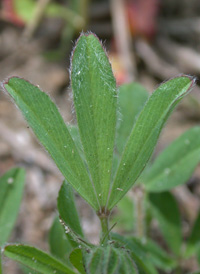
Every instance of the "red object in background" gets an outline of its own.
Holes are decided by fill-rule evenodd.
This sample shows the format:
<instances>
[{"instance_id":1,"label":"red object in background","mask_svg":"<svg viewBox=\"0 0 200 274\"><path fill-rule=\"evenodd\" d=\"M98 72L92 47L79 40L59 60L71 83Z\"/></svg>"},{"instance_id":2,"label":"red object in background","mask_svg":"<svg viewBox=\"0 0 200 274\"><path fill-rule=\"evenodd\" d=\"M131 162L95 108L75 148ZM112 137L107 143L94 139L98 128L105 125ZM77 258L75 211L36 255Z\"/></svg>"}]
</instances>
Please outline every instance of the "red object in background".
<instances>
[{"instance_id":1,"label":"red object in background","mask_svg":"<svg viewBox=\"0 0 200 274\"><path fill-rule=\"evenodd\" d=\"M152 38L156 32L156 19L158 14L159 8L159 0L126 0L126 10L128 18L130 29L133 36L142 36L148 39Z\"/></svg>"},{"instance_id":2,"label":"red object in background","mask_svg":"<svg viewBox=\"0 0 200 274\"><path fill-rule=\"evenodd\" d=\"M18 26L24 26L25 22L17 15L15 9L14 0L2 0L2 12L3 16L5 19L6 20Z\"/></svg>"}]
</instances>

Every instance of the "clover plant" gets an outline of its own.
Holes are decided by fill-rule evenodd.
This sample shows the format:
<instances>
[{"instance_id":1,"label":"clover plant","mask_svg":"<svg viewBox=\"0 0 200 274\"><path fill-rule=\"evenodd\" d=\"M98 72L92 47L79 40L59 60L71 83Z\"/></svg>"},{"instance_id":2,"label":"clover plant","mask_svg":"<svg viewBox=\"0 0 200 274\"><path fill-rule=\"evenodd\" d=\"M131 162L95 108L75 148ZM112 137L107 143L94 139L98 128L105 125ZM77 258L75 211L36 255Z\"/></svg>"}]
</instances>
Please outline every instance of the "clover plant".
<instances>
[{"instance_id":1,"label":"clover plant","mask_svg":"<svg viewBox=\"0 0 200 274\"><path fill-rule=\"evenodd\" d=\"M65 178L59 193L57 203L59 215L54 221L49 235L50 255L32 246L19 244L4 246L4 255L24 265L30 269L27 273L62 274L66 273L111 274L135 273L148 274L158 273L159 269L168 272L179 268L178 261L181 256L187 258L199 249L199 243L200 233L198 229L199 216L184 252L182 251L181 226L179 211L174 197L169 191L175 186L185 183L189 178L200 159L200 127L194 127L186 132L159 155L154 162L148 164L158 140L160 133L168 118L178 103L192 88L195 82L194 78L184 74L163 83L149 96L145 89L136 83L127 84L117 88L111 65L99 39L92 33L81 34L74 48L71 58L71 85L76 115L77 125L66 125L56 106L49 96L38 87L19 77L11 77L3 83L3 88L11 97L20 110L40 142L48 152ZM131 236L122 236L113 232L109 220L111 211L134 185L143 188L146 211L150 210L151 218L155 217L159 223L161 232L171 252L169 254L152 240L144 233L141 237ZM99 245L93 245L85 237L76 208L74 198L74 189L91 206L98 216L101 224L101 229Z\"/></svg>"}]
</instances>

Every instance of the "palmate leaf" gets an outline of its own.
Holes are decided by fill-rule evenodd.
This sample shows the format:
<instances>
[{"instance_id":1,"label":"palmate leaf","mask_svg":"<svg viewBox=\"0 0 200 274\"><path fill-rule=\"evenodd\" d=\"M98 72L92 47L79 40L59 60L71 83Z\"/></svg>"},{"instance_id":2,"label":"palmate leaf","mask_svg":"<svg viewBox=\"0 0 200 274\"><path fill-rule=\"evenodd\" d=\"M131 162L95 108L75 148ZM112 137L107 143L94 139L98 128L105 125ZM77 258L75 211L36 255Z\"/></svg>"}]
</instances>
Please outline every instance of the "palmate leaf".
<instances>
[{"instance_id":1,"label":"palmate leaf","mask_svg":"<svg viewBox=\"0 0 200 274\"><path fill-rule=\"evenodd\" d=\"M195 80L187 76L183 76L172 79L158 87L150 97L140 114L135 124L124 150L114 182L111 188L109 200L107 205L108 209L112 209L117 202L122 198L131 187L139 176L147 163L153 151L158 139L160 133L168 117L176 105L180 100L183 97L189 92L195 81Z\"/></svg>"},{"instance_id":2,"label":"palmate leaf","mask_svg":"<svg viewBox=\"0 0 200 274\"><path fill-rule=\"evenodd\" d=\"M24 187L25 177L25 173L24 169L20 168L13 168L4 174L0 179L0 246L2 246L8 239L12 230L17 217L18 212L22 197Z\"/></svg>"},{"instance_id":3,"label":"palmate leaf","mask_svg":"<svg viewBox=\"0 0 200 274\"><path fill-rule=\"evenodd\" d=\"M191 176L195 168L200 160L200 127L194 127L187 131L177 139L161 153L156 159L153 164L142 177L141 180L144 184L147 191L152 192L159 192L169 190L177 186L186 182Z\"/></svg>"},{"instance_id":4,"label":"palmate leaf","mask_svg":"<svg viewBox=\"0 0 200 274\"><path fill-rule=\"evenodd\" d=\"M37 87L24 80L17 77L13 77L6 81L3 85L5 89L14 100L36 135L39 140L49 153L62 173L68 181L77 191L94 209L98 210L98 204L93 185L90 179L84 163L72 138L57 108L48 95L43 92Z\"/></svg>"},{"instance_id":5,"label":"palmate leaf","mask_svg":"<svg viewBox=\"0 0 200 274\"><path fill-rule=\"evenodd\" d=\"M38 273L45 274L75 274L75 272L65 265L53 257L46 253L40 250L30 246L22 245L7 245L4 250L4 254L11 259L12 259L34 270Z\"/></svg>"},{"instance_id":6,"label":"palmate leaf","mask_svg":"<svg viewBox=\"0 0 200 274\"><path fill-rule=\"evenodd\" d=\"M101 207L105 206L110 184L111 177L113 153L115 137L116 121L116 109L117 105L116 90L116 84L109 61L98 38L93 34L90 33L85 35L81 35L76 45L72 56L71 73L71 83L73 92L74 102L79 130L82 143L90 173L96 189Z\"/></svg>"}]
</instances>

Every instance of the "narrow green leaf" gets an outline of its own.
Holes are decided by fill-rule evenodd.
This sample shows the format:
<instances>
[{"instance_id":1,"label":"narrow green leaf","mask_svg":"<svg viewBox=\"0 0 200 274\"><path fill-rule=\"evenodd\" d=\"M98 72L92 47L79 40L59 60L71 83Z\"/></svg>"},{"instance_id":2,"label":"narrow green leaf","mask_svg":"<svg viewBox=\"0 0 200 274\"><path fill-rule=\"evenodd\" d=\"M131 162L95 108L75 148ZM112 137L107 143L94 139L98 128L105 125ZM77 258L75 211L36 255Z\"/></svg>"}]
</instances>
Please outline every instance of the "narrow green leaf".
<instances>
[{"instance_id":1,"label":"narrow green leaf","mask_svg":"<svg viewBox=\"0 0 200 274\"><path fill-rule=\"evenodd\" d=\"M83 260L82 252L80 248L75 248L77 249L74 249L71 253L69 258L72 265L82 274L86 274L84 267Z\"/></svg>"},{"instance_id":2,"label":"narrow green leaf","mask_svg":"<svg viewBox=\"0 0 200 274\"><path fill-rule=\"evenodd\" d=\"M104 266L102 265L104 252L103 248L99 247L95 248L97 249L92 250L88 256L85 256L86 266L86 272L90 274L96 274L94 273L100 274Z\"/></svg>"},{"instance_id":3,"label":"narrow green leaf","mask_svg":"<svg viewBox=\"0 0 200 274\"><path fill-rule=\"evenodd\" d=\"M77 236L84 237L79 218L74 199L74 195L72 187L65 181L64 181L61 188L59 192L57 203L58 210L60 215L60 217L69 228L69 230L72 230L75 234L76 232Z\"/></svg>"},{"instance_id":4,"label":"narrow green leaf","mask_svg":"<svg viewBox=\"0 0 200 274\"><path fill-rule=\"evenodd\" d=\"M160 229L163 235L165 240L171 249L176 255L180 255L181 253L182 232L181 231L181 220L179 211L177 203L175 199L171 193L169 192L163 192L161 193L150 193L149 196L149 200L152 207L154 217L155 217L159 224Z\"/></svg>"},{"instance_id":5,"label":"narrow green leaf","mask_svg":"<svg viewBox=\"0 0 200 274\"><path fill-rule=\"evenodd\" d=\"M10 94L33 130L39 140L49 153L64 176L67 180L94 209L98 209L97 199L94 190L85 166L82 160L75 144L57 108L48 95L43 92L37 87L22 79L14 77L4 83L5 90Z\"/></svg>"},{"instance_id":6,"label":"narrow green leaf","mask_svg":"<svg viewBox=\"0 0 200 274\"><path fill-rule=\"evenodd\" d=\"M188 130L163 151L156 159L151 167L147 171L143 177L142 175L141 181L145 184L145 188L149 191L154 192L158 192L165 191L184 183L190 178L195 168L200 160L200 127L195 127Z\"/></svg>"},{"instance_id":7,"label":"narrow green leaf","mask_svg":"<svg viewBox=\"0 0 200 274\"><path fill-rule=\"evenodd\" d=\"M71 73L71 82L73 93L77 119L81 139L86 158L91 176L94 183L101 206L105 206L110 184L115 136L116 120L116 107L117 105L116 84L109 61L98 38L93 34L90 33L86 35L82 34L77 42L72 56Z\"/></svg>"},{"instance_id":8,"label":"narrow green leaf","mask_svg":"<svg viewBox=\"0 0 200 274\"><path fill-rule=\"evenodd\" d=\"M8 257L18 262L23 264L28 267L42 274L54 274L52 273L61 274L75 274L75 272L59 261L55 259L55 258L44 252L34 247L23 245L9 245L5 247L4 254Z\"/></svg>"},{"instance_id":9,"label":"narrow green leaf","mask_svg":"<svg viewBox=\"0 0 200 274\"><path fill-rule=\"evenodd\" d=\"M181 76L173 79L161 85L150 97L140 114L135 124L124 150L114 182L111 189L108 205L108 209L112 209L117 202L122 198L135 182L146 165L153 151L158 139L161 130L170 114L176 105L180 100L183 97L189 92L195 81L195 80L187 76Z\"/></svg>"},{"instance_id":10,"label":"narrow green leaf","mask_svg":"<svg viewBox=\"0 0 200 274\"><path fill-rule=\"evenodd\" d=\"M104 250L104 265L103 274L108 274L106 273L112 274L116 274L118 271L119 264L119 260L116 249L112 248L111 246L107 246Z\"/></svg>"},{"instance_id":11,"label":"narrow green leaf","mask_svg":"<svg viewBox=\"0 0 200 274\"><path fill-rule=\"evenodd\" d=\"M39 273L29 268L22 264L20 264L20 269L21 269L23 274L37 274Z\"/></svg>"},{"instance_id":12,"label":"narrow green leaf","mask_svg":"<svg viewBox=\"0 0 200 274\"><path fill-rule=\"evenodd\" d=\"M194 254L196 250L196 247L199 243L200 245L200 212L199 212L197 217L195 221L190 235L187 243L186 250L186 255L189 256L193 255Z\"/></svg>"},{"instance_id":13,"label":"narrow green leaf","mask_svg":"<svg viewBox=\"0 0 200 274\"><path fill-rule=\"evenodd\" d=\"M131 83L127 84L123 84L119 89L118 98L118 120L116 142L118 152L121 156L122 153L128 138L130 134L136 119L138 115L142 109L147 100L149 95L145 88L138 83Z\"/></svg>"},{"instance_id":14,"label":"narrow green leaf","mask_svg":"<svg viewBox=\"0 0 200 274\"><path fill-rule=\"evenodd\" d=\"M51 254L60 260L67 264L69 255L72 250L72 247L69 241L66 236L63 228L59 220L59 216L58 218L57 215L50 230L49 237L49 242L50 250Z\"/></svg>"},{"instance_id":15,"label":"narrow green leaf","mask_svg":"<svg viewBox=\"0 0 200 274\"><path fill-rule=\"evenodd\" d=\"M25 180L25 173L24 169L20 168L13 168L4 174L0 179L0 246L4 244L8 239L15 223L18 213L23 193L24 186Z\"/></svg>"},{"instance_id":16,"label":"narrow green leaf","mask_svg":"<svg viewBox=\"0 0 200 274\"><path fill-rule=\"evenodd\" d=\"M119 269L117 273L124 274L138 274L142 272L139 272L135 263L133 260L134 259L131 259L127 253L123 252L122 251L122 250L117 249L118 256L120 260L120 264Z\"/></svg>"}]
</instances>

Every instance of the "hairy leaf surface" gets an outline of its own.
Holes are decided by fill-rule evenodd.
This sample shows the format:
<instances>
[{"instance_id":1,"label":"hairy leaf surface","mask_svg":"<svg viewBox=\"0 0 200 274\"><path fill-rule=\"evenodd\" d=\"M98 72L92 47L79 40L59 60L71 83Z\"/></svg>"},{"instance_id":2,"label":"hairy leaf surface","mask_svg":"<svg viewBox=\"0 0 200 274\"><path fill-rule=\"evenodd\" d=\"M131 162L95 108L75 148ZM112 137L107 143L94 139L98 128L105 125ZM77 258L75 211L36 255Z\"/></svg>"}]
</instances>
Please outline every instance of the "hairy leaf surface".
<instances>
[{"instance_id":1,"label":"hairy leaf surface","mask_svg":"<svg viewBox=\"0 0 200 274\"><path fill-rule=\"evenodd\" d=\"M115 137L116 121L116 108L117 104L116 91L116 84L109 61L98 38L93 34L90 33L85 35L81 35L76 45L72 56L71 73L71 82L78 125L82 143L92 180L95 186L101 206L105 206L106 201L109 190L111 177L113 153Z\"/></svg>"},{"instance_id":2,"label":"hairy leaf surface","mask_svg":"<svg viewBox=\"0 0 200 274\"><path fill-rule=\"evenodd\" d=\"M117 202L122 198L135 182L143 170L152 154L160 133L168 117L181 98L184 97L191 88L194 83L194 79L186 76L183 76L172 79L158 87L150 97L140 114L131 133L123 153L115 179L111 189L108 205L108 209L112 209Z\"/></svg>"}]
</instances>

